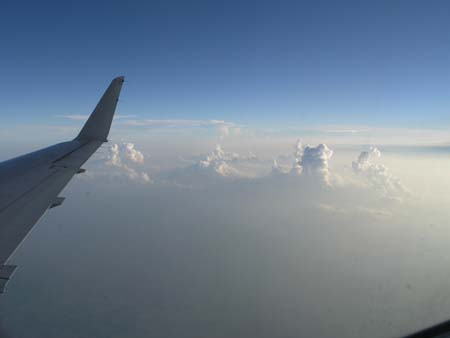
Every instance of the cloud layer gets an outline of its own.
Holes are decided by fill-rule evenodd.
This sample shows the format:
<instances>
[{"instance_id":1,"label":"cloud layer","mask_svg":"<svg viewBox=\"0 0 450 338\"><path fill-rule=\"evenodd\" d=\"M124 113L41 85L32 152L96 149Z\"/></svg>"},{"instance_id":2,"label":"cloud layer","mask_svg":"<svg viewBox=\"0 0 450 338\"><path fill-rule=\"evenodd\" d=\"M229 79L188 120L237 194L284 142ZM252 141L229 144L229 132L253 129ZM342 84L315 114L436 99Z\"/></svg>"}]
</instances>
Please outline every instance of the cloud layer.
<instances>
[{"instance_id":1,"label":"cloud layer","mask_svg":"<svg viewBox=\"0 0 450 338\"><path fill-rule=\"evenodd\" d=\"M161 120L149 119L129 119L122 122L121 125L138 127L157 128L182 129L194 128L195 129L202 129L206 130L210 129L218 133L222 137L226 137L232 135L239 135L241 130L240 126L234 123L222 120L196 120L174 119Z\"/></svg>"},{"instance_id":2,"label":"cloud layer","mask_svg":"<svg viewBox=\"0 0 450 338\"><path fill-rule=\"evenodd\" d=\"M334 153L330 147L323 143L316 145L304 145L298 140L293 149L291 156L294 160L290 166L273 161L271 169L270 162L250 152L246 154L226 150L219 144L211 151L188 160L189 165L166 170L159 170L151 176L146 169L145 156L133 143L128 142L116 143L109 146L106 153L101 156L97 164L91 172L118 179L141 183L153 183L157 185L213 190L220 195L225 191L238 191L245 186L246 191L282 201L292 194L289 200L298 200L298 206L313 206L322 212L333 213L342 217L349 217L353 214L367 214L373 217L385 217L391 213L392 201L401 202L405 197L407 190L398 179L391 174L385 165L375 162L380 159L381 154L378 148L373 147L366 151L361 152L352 164L346 179L331 170L330 166ZM259 168L253 174L247 168ZM266 167L265 171L260 169Z\"/></svg>"}]
</instances>

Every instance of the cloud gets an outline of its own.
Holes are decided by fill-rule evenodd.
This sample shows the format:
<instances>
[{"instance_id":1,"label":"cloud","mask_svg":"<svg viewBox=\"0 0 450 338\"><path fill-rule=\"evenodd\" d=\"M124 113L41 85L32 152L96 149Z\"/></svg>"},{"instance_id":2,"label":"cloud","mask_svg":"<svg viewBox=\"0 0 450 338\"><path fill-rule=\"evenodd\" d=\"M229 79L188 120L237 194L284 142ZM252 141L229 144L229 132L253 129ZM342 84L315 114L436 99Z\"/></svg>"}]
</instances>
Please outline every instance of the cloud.
<instances>
[{"instance_id":1,"label":"cloud","mask_svg":"<svg viewBox=\"0 0 450 338\"><path fill-rule=\"evenodd\" d=\"M373 162L382 155L377 148L372 148L359 154L357 160L352 163L352 169L362 180L359 184L353 179L345 179L330 170L330 162L334 154L333 150L323 143L314 146L308 145L304 146L297 140L292 152L293 161L292 165L280 164L275 159L269 172L267 168L268 162L260 159L252 151L245 154L226 150L219 144L210 152L191 158L187 166L160 171L151 177L143 168L145 164L145 156L133 143L125 142L110 145L101 159L101 166L97 166L97 171L109 177L123 178L142 183L153 183L163 185L172 185L186 188L205 189L221 191L236 192L241 189L271 198L280 202L286 198L290 200L289 204L297 202L298 206L318 208L329 214L333 213L341 217L348 217L352 215L365 215L375 218L389 217L394 204L382 202L388 200L379 198L381 194L390 200L400 200L401 193L406 190L397 178L393 177L385 166Z\"/></svg>"},{"instance_id":2,"label":"cloud","mask_svg":"<svg viewBox=\"0 0 450 338\"><path fill-rule=\"evenodd\" d=\"M303 149L303 153L301 159L300 164L302 168L302 175L317 178L327 184L331 183L330 182L330 174L328 162L331 158L334 152L324 144L319 144L317 147L307 146Z\"/></svg>"},{"instance_id":3,"label":"cloud","mask_svg":"<svg viewBox=\"0 0 450 338\"><path fill-rule=\"evenodd\" d=\"M294 176L300 176L314 179L313 181L325 183L328 187L334 184L345 184L340 176L331 173L329 166L329 162L333 155L333 151L325 144L320 144L314 147L308 145L303 147L300 141L297 141L293 152L294 162L290 174ZM361 152L356 161L352 161L352 168L354 173L363 178L367 185L381 193L386 197L397 199L403 194L407 193L407 189L402 184L399 179L392 175L385 165L374 163L374 160L381 157L381 153L377 147L372 147L367 151ZM271 173L272 175L282 175L286 174L286 169L282 167L275 160Z\"/></svg>"},{"instance_id":4,"label":"cloud","mask_svg":"<svg viewBox=\"0 0 450 338\"><path fill-rule=\"evenodd\" d=\"M221 120L198 120L176 119L157 120L153 119L132 119L121 122L121 124L125 126L145 127L150 128L159 128L182 129L192 128L209 129L213 129L218 133L220 137L226 137L232 135L236 135L240 134L241 130L240 126L234 123Z\"/></svg>"},{"instance_id":5,"label":"cloud","mask_svg":"<svg viewBox=\"0 0 450 338\"><path fill-rule=\"evenodd\" d=\"M273 162L271 173L270 175L273 176L280 176L287 175L289 172L289 168L288 168L284 166L280 165L276 159L274 159Z\"/></svg>"},{"instance_id":6,"label":"cloud","mask_svg":"<svg viewBox=\"0 0 450 338\"><path fill-rule=\"evenodd\" d=\"M325 144L320 144L315 147L307 145L308 146L303 147L299 139L294 147L294 154L293 152L294 162L289 174L296 176L302 176L312 178L328 185L330 184L330 176L329 165L328 163L334 152ZM278 175L286 173L285 168L281 168L275 160L272 170L272 174Z\"/></svg>"},{"instance_id":7,"label":"cloud","mask_svg":"<svg viewBox=\"0 0 450 338\"><path fill-rule=\"evenodd\" d=\"M64 118L69 120L78 121L85 121L90 116L88 115L78 115L75 114L71 115L55 115L55 117Z\"/></svg>"},{"instance_id":8,"label":"cloud","mask_svg":"<svg viewBox=\"0 0 450 338\"><path fill-rule=\"evenodd\" d=\"M302 146L301 142L297 140L292 156L295 160L291 168L279 164L277 160L274 160L270 174L259 178L259 181L268 183L267 193L277 194L276 200L280 201L292 194L292 190L298 191L297 196L299 205L305 206L309 205L328 214L346 218L357 216L373 219L379 219L390 218L396 211L398 204L391 201L402 201L403 194L407 191L397 178L390 174L385 166L373 163L373 159L381 157L380 151L376 148L372 148L368 151L362 152L352 166L355 173L364 180L366 184L359 184L351 179L347 180L330 170L329 163L335 153L325 144L320 144L316 146ZM384 198L380 199L380 191Z\"/></svg>"},{"instance_id":9,"label":"cloud","mask_svg":"<svg viewBox=\"0 0 450 338\"><path fill-rule=\"evenodd\" d=\"M347 206L348 207L338 206L333 204L319 203L318 206L319 210L328 213L335 215L344 216L354 217L355 216L367 218L368 217L380 219L384 219L392 217L392 212L388 210L380 208L369 207L357 205L353 205L351 208Z\"/></svg>"},{"instance_id":10,"label":"cloud","mask_svg":"<svg viewBox=\"0 0 450 338\"><path fill-rule=\"evenodd\" d=\"M74 121L85 121L88 119L89 115L90 114L69 114L67 115L55 115L55 117L63 118ZM125 115L115 114L114 117L114 119L127 119L136 117L136 115Z\"/></svg>"},{"instance_id":11,"label":"cloud","mask_svg":"<svg viewBox=\"0 0 450 338\"><path fill-rule=\"evenodd\" d=\"M267 171L262 170L257 168L268 163L260 160L254 153L250 152L246 155L233 152L225 151L220 144L213 151L195 158L191 165L181 168L176 168L166 175L162 175L166 181L172 181L181 183L188 186L205 186L213 182L234 179L254 179L261 181L276 177L286 177L290 176L297 177L298 182L306 182L316 187L318 183L327 186L331 185L331 174L329 168L329 162L334 152L324 144L320 144L317 146L305 146L304 148L299 140L293 150L294 164L290 167L280 164L274 158L271 170L267 176ZM246 165L253 163L250 167L254 169L253 173L247 171L244 175ZM260 172L259 175L254 172Z\"/></svg>"},{"instance_id":12,"label":"cloud","mask_svg":"<svg viewBox=\"0 0 450 338\"><path fill-rule=\"evenodd\" d=\"M119 144L112 144L108 149L108 159L106 162L106 164L116 168L120 169L122 173L126 175L129 179L138 180L147 183L152 182L148 173L143 171L139 171L135 168L135 164L144 164L144 157L143 153L136 149L134 143L128 143L124 142Z\"/></svg>"},{"instance_id":13,"label":"cloud","mask_svg":"<svg viewBox=\"0 0 450 338\"><path fill-rule=\"evenodd\" d=\"M261 160L254 154L250 152L247 155L226 151L219 144L213 151L195 158L190 165L182 168L177 168L166 174L162 173L163 180L171 182L177 182L185 186L205 187L212 183L229 182L238 179L263 183L270 181L274 191L278 189L282 190L293 184L300 189L305 189L312 193L324 190L323 195L332 194L339 190L343 195L356 193L350 189L358 189L357 194L361 195L364 190L366 200L371 200L370 204L359 206L359 212L367 211L374 198L379 198L380 194L391 199L400 199L401 194L407 191L397 178L390 174L384 165L373 163L373 160L381 155L377 148L372 148L368 151L362 152L352 164L353 171L363 180L358 182L353 179L345 179L338 174L331 171L330 162L334 154L333 150L323 143L313 146L309 145L303 146L301 142L297 140L291 156L294 160L292 165L280 164L275 158L270 170L260 168L267 165L267 161ZM251 168L253 172L245 172L244 168ZM246 167L244 163L254 163L250 166ZM352 205L344 207L352 210Z\"/></svg>"},{"instance_id":14,"label":"cloud","mask_svg":"<svg viewBox=\"0 0 450 338\"><path fill-rule=\"evenodd\" d=\"M237 153L233 152L228 152L223 150L221 145L217 145L214 151L213 151L209 153L204 157L209 161L213 161L217 160L222 161L229 162L248 161L257 160L257 156L254 153L250 152L246 155L241 155Z\"/></svg>"},{"instance_id":15,"label":"cloud","mask_svg":"<svg viewBox=\"0 0 450 338\"><path fill-rule=\"evenodd\" d=\"M369 162L375 157L377 158L381 157L381 152L375 147L369 147L371 148L367 151L362 151L358 157L357 161L352 163L352 166L356 171L363 170L372 163Z\"/></svg>"},{"instance_id":16,"label":"cloud","mask_svg":"<svg viewBox=\"0 0 450 338\"><path fill-rule=\"evenodd\" d=\"M249 178L234 166L236 165L257 160L257 156L250 151L247 155L243 155L233 152L224 151L221 145L217 145L214 150L206 154L199 156L193 160L191 165L181 168L177 168L161 176L162 180L188 186L204 186L213 183L217 183L226 180Z\"/></svg>"},{"instance_id":17,"label":"cloud","mask_svg":"<svg viewBox=\"0 0 450 338\"><path fill-rule=\"evenodd\" d=\"M123 142L121 143L115 143L110 145L106 148L106 152L99 152L88 164L90 167L88 171L88 177L99 177L120 178L124 178L141 183L152 183L153 181L149 173L143 170L142 167L145 161L145 157L143 153L137 149L133 143L127 142Z\"/></svg>"},{"instance_id":18,"label":"cloud","mask_svg":"<svg viewBox=\"0 0 450 338\"><path fill-rule=\"evenodd\" d=\"M239 135L241 132L241 128L237 125L236 124L220 120L211 120L212 125L214 125L222 138L227 136L234 135Z\"/></svg>"},{"instance_id":19,"label":"cloud","mask_svg":"<svg viewBox=\"0 0 450 338\"><path fill-rule=\"evenodd\" d=\"M237 177L242 176L239 171L230 165L230 163L253 158L253 154L248 157L242 156L236 153L232 152L227 152L222 149L221 145L217 145L214 151L202 156L203 157L191 166L200 170L206 170L216 174L223 177Z\"/></svg>"},{"instance_id":20,"label":"cloud","mask_svg":"<svg viewBox=\"0 0 450 338\"><path fill-rule=\"evenodd\" d=\"M362 131L355 129L331 129L329 130L325 130L325 132L332 133L348 133L352 134L357 133Z\"/></svg>"},{"instance_id":21,"label":"cloud","mask_svg":"<svg viewBox=\"0 0 450 338\"><path fill-rule=\"evenodd\" d=\"M353 164L353 170L367 184L361 184L362 180L343 178L329 168L335 152L325 144L303 146L298 140L291 152L291 164L281 164L274 160L270 171L268 161L259 159L252 151L246 154L226 150L219 144L211 151L190 159L188 165L162 170L151 176L142 168L145 164L145 155L130 142L111 144L102 158L101 167L97 171L106 176L116 178L123 178L141 183L153 183L162 186L170 186L205 191L215 194L228 194L231 199L255 196L267 202L269 208L271 203L278 205L283 204L282 210L298 209L319 211L323 217L346 219L354 217L376 219L388 218L397 213L399 203L392 203L403 189L399 181L389 173L384 166L372 162L381 155L376 147L361 153ZM380 191L389 199L380 198ZM254 171L245 171L250 168Z\"/></svg>"},{"instance_id":22,"label":"cloud","mask_svg":"<svg viewBox=\"0 0 450 338\"><path fill-rule=\"evenodd\" d=\"M224 125L219 125L218 124L217 129L221 137L225 137L230 135L230 126L223 124Z\"/></svg>"},{"instance_id":23,"label":"cloud","mask_svg":"<svg viewBox=\"0 0 450 338\"><path fill-rule=\"evenodd\" d=\"M374 163L374 160L381 157L381 153L377 147L372 147L367 151L361 152L356 161L351 162L354 173L363 178L367 184L379 191L386 197L399 198L399 195L407 192L407 190L401 183L399 179L393 176L385 165Z\"/></svg>"},{"instance_id":24,"label":"cloud","mask_svg":"<svg viewBox=\"0 0 450 338\"><path fill-rule=\"evenodd\" d=\"M131 161L135 163L143 163L144 161L144 157L143 153L136 149L135 148L134 144L130 143L123 143L122 145L125 149L125 151L123 151L124 156Z\"/></svg>"},{"instance_id":25,"label":"cloud","mask_svg":"<svg viewBox=\"0 0 450 338\"><path fill-rule=\"evenodd\" d=\"M294 147L294 155L293 153L294 158L294 162L293 167L291 171L292 174L299 175L301 174L302 170L301 164L300 164L303 153L303 149L300 141L299 139Z\"/></svg>"}]
</instances>

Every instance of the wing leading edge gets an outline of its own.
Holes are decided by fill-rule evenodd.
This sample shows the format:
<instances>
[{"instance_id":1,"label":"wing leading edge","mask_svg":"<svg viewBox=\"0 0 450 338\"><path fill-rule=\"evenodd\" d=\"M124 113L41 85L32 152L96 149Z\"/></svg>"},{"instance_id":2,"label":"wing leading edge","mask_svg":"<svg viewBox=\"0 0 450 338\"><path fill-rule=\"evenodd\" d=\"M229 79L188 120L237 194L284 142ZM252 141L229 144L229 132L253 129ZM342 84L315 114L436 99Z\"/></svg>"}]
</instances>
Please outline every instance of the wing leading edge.
<instances>
[{"instance_id":1,"label":"wing leading edge","mask_svg":"<svg viewBox=\"0 0 450 338\"><path fill-rule=\"evenodd\" d=\"M35 224L47 209L61 205L65 201L63 197L58 196L74 175L85 171L81 167L89 158L107 139L124 79L123 77L116 77L110 84L77 137L71 141L61 143L0 163L0 293L3 293L5 285L14 271L14 266L4 264L24 239Z\"/></svg>"}]
</instances>

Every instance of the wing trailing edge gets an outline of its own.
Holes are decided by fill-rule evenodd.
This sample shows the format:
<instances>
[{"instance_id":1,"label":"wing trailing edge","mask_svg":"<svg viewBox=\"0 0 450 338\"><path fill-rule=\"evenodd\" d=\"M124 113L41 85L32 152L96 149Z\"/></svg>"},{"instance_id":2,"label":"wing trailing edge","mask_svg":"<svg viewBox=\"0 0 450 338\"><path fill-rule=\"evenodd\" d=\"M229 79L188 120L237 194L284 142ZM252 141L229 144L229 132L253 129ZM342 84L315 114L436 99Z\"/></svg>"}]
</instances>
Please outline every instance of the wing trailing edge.
<instances>
[{"instance_id":1,"label":"wing trailing edge","mask_svg":"<svg viewBox=\"0 0 450 338\"><path fill-rule=\"evenodd\" d=\"M0 294L4 293L5 291L6 286L9 280L17 267L16 265L4 265L0 267Z\"/></svg>"}]
</instances>

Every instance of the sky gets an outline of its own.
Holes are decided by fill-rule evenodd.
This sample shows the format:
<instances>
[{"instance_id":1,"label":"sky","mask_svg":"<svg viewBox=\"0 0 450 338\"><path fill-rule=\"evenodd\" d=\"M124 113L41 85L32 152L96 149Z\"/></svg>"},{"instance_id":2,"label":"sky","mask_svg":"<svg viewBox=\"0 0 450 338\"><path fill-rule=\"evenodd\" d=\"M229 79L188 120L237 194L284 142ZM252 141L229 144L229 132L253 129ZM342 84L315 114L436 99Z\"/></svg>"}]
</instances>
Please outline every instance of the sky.
<instances>
[{"instance_id":1,"label":"sky","mask_svg":"<svg viewBox=\"0 0 450 338\"><path fill-rule=\"evenodd\" d=\"M398 337L450 318L449 267L450 109L450 40L449 3L445 1L165 1L3 1L0 13L0 161L75 137L112 78L123 74L126 78L108 141L90 159L62 193L64 204L48 211L8 262L19 266L0 301L0 338L52 337L214 337Z\"/></svg>"},{"instance_id":2,"label":"sky","mask_svg":"<svg viewBox=\"0 0 450 338\"><path fill-rule=\"evenodd\" d=\"M127 80L120 108L120 113L150 119L213 119L260 127L305 127L327 125L365 125L382 127L435 128L450 127L448 112L450 102L447 88L450 84L448 65L450 54L448 13L450 6L446 1L423 2L419 1L344 1L246 1L80 1L74 2L42 1L5 1L0 14L1 60L2 124L16 126L23 123L59 124L54 115L88 114L105 86L116 75L125 75Z\"/></svg>"}]
</instances>

